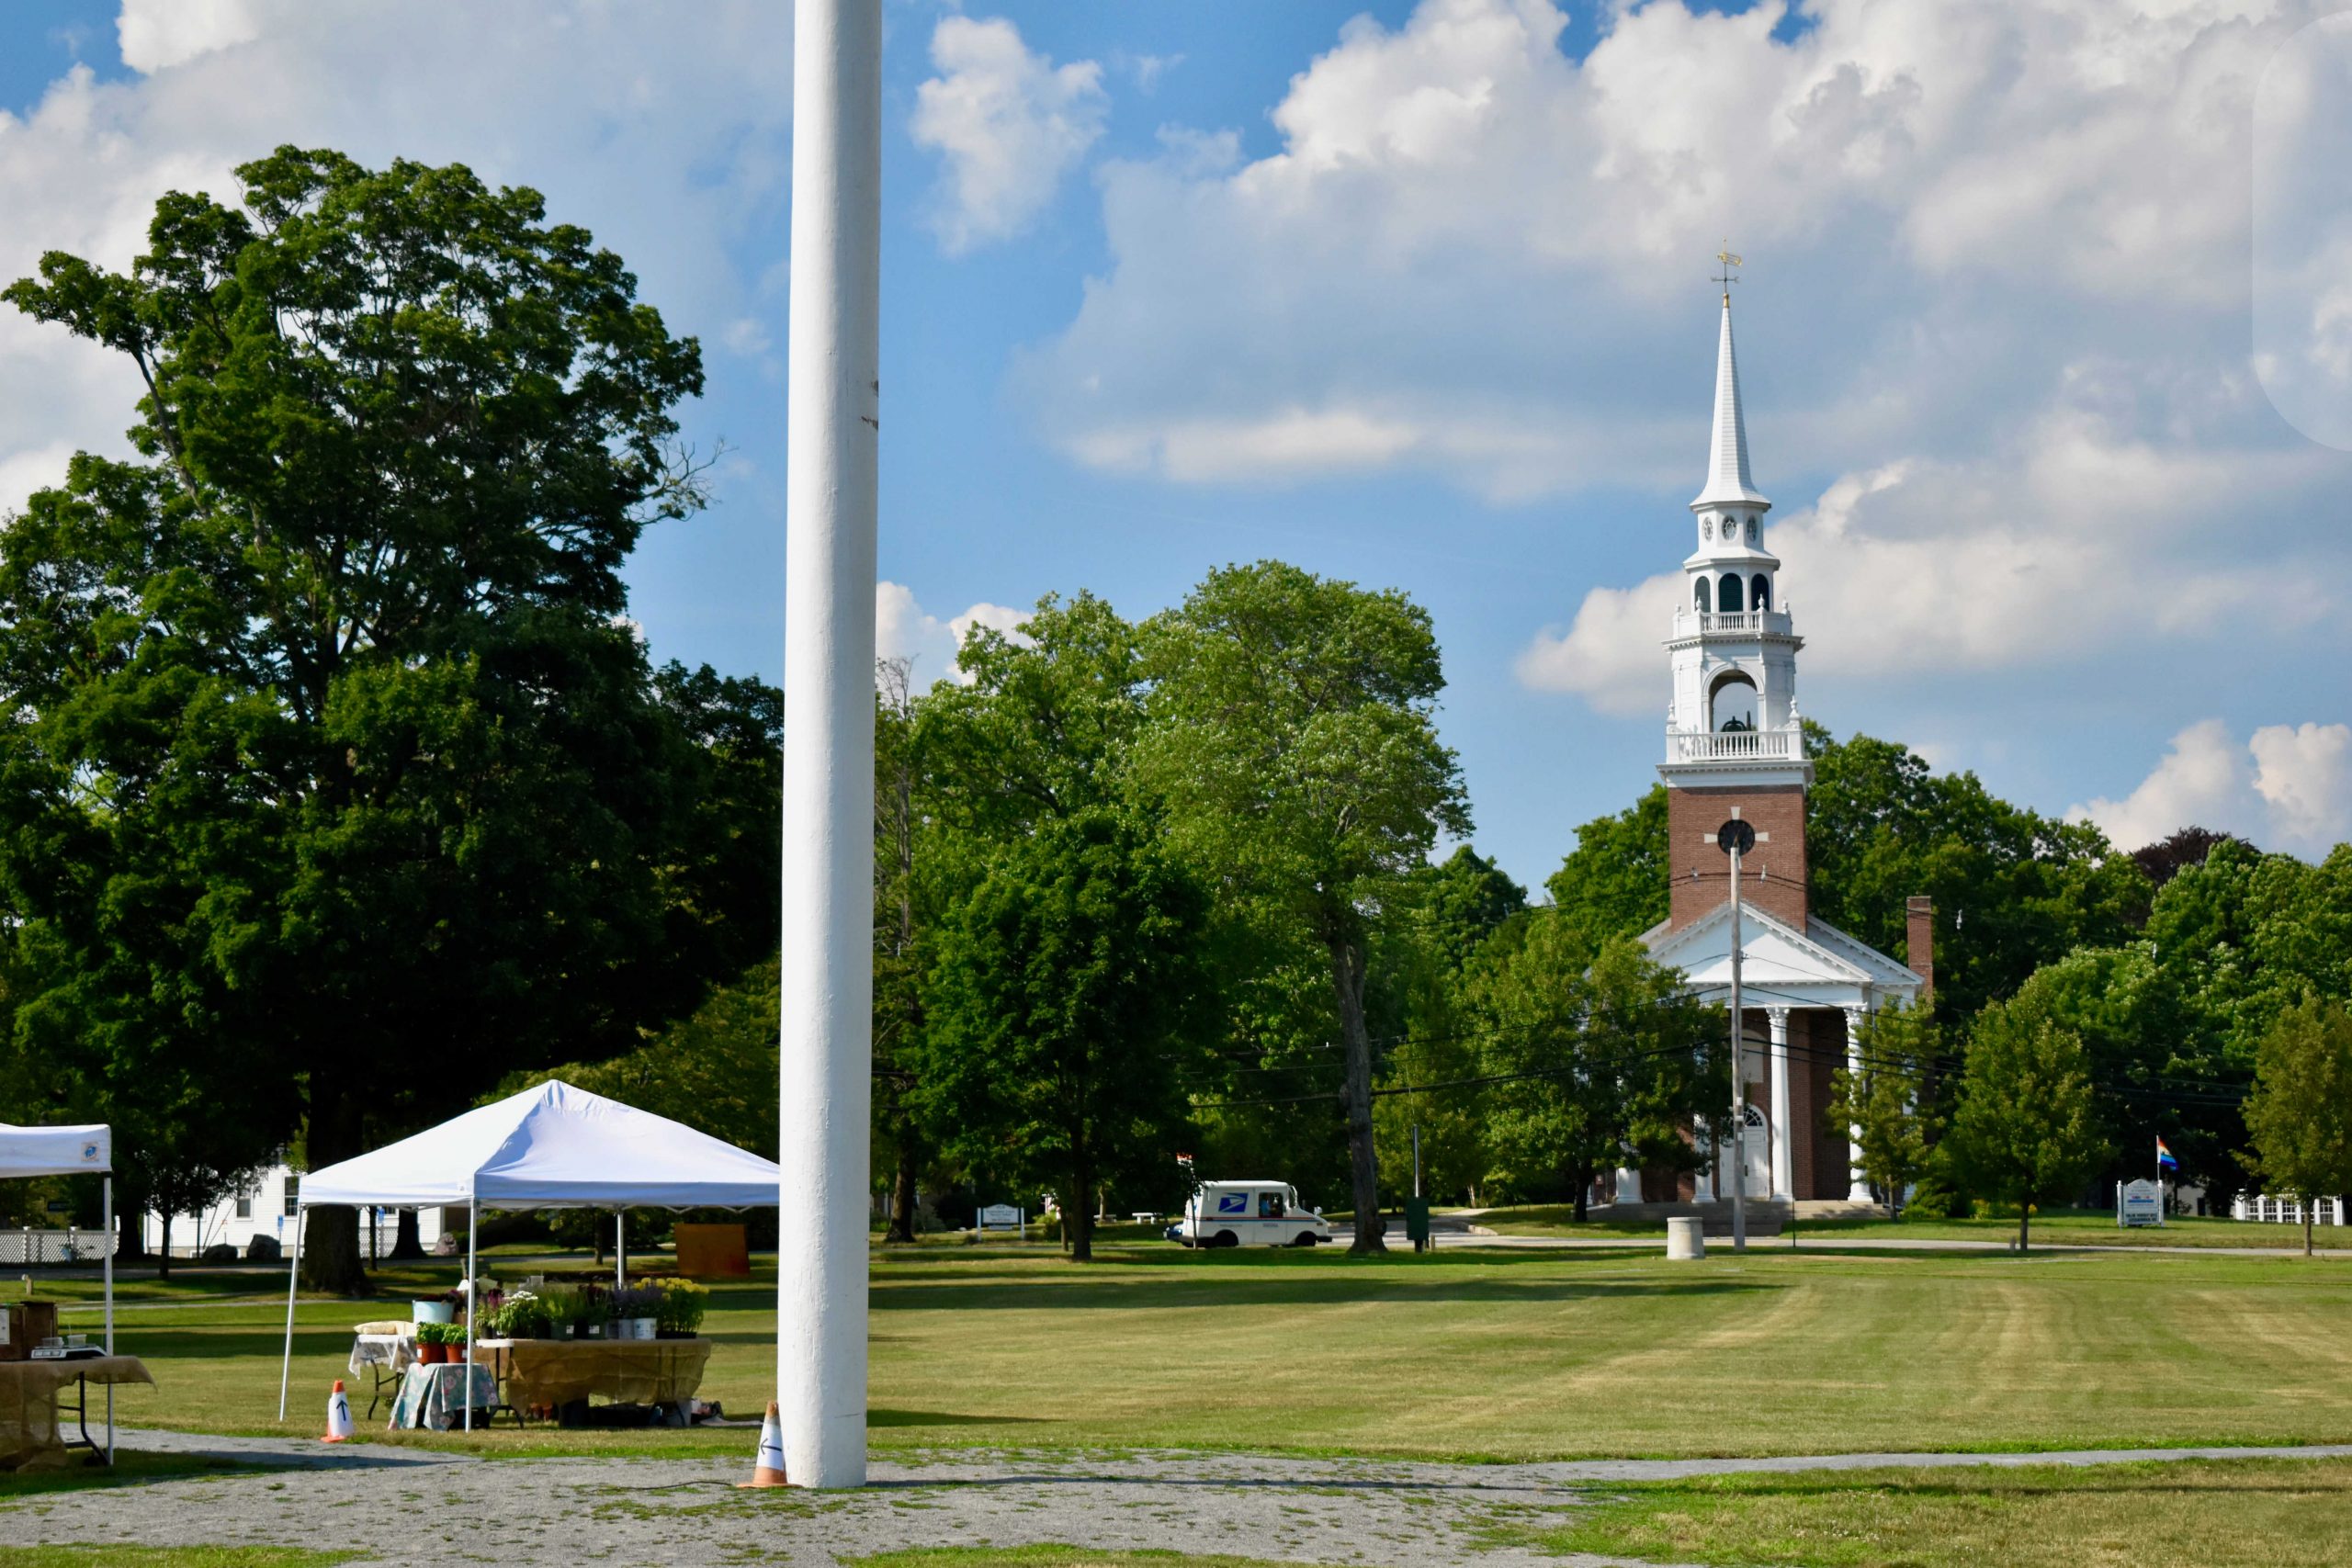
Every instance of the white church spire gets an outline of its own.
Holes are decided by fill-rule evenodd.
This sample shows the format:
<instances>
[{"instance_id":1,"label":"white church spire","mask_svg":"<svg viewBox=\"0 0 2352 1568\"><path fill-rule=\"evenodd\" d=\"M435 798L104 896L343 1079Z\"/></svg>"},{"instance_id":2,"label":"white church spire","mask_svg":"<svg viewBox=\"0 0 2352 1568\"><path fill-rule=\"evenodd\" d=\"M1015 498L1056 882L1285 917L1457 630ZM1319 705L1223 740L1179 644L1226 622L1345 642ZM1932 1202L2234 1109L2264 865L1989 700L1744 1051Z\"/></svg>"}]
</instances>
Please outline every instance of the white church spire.
<instances>
[{"instance_id":1,"label":"white church spire","mask_svg":"<svg viewBox=\"0 0 2352 1568\"><path fill-rule=\"evenodd\" d=\"M1728 504L1768 510L1771 503L1755 490L1751 479L1733 339L1729 285L1734 281L1729 269L1740 262L1726 247L1717 257L1724 265L1724 286L1713 433L1707 482L1700 495L1690 504L1693 510Z\"/></svg>"}]
</instances>

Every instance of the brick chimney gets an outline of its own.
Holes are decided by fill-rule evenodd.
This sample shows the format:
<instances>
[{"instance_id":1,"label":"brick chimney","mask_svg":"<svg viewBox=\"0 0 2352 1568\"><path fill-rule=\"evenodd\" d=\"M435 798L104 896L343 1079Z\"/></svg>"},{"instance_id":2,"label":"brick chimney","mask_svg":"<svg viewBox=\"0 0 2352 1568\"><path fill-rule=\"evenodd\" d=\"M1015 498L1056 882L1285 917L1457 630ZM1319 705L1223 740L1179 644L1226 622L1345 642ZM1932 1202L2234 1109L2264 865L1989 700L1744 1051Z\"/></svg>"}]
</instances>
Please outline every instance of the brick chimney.
<instances>
[{"instance_id":1,"label":"brick chimney","mask_svg":"<svg viewBox=\"0 0 2352 1568\"><path fill-rule=\"evenodd\" d=\"M1906 947L1907 966L1919 976L1921 984L1920 1003L1931 1000L1934 986L1933 934L1934 926L1932 899L1925 896L1913 896L1906 899L1907 933Z\"/></svg>"}]
</instances>

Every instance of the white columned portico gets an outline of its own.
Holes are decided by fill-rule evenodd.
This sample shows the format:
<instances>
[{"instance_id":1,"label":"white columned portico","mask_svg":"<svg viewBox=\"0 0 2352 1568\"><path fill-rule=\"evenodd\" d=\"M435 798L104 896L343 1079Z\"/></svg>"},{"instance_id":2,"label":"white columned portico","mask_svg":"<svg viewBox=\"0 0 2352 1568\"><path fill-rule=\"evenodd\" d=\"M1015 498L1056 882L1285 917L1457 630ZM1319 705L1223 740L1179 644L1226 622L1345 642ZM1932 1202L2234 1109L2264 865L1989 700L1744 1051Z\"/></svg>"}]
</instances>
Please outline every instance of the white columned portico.
<instances>
[{"instance_id":1,"label":"white columned portico","mask_svg":"<svg viewBox=\"0 0 2352 1568\"><path fill-rule=\"evenodd\" d=\"M1793 1172L1788 1021L1790 1010L1786 1008L1767 1009L1770 1040L1770 1090L1771 1130L1771 1198L1784 1200L1793 1198Z\"/></svg>"},{"instance_id":2,"label":"white columned portico","mask_svg":"<svg viewBox=\"0 0 2352 1568\"><path fill-rule=\"evenodd\" d=\"M785 688L791 726L783 774L779 1261L776 1389L787 1478L797 1486L852 1487L865 1482L875 627L878 363L881 0L796 0L788 334Z\"/></svg>"},{"instance_id":3,"label":"white columned portico","mask_svg":"<svg viewBox=\"0 0 2352 1568\"><path fill-rule=\"evenodd\" d=\"M1849 1083L1859 1083L1863 1074L1859 1036L1867 1012L1866 1006L1855 1005L1843 1009L1847 1025L1847 1070ZM1862 1173L1862 1154L1859 1123L1849 1123L1849 1201L1868 1203L1873 1201L1870 1187Z\"/></svg>"}]
</instances>

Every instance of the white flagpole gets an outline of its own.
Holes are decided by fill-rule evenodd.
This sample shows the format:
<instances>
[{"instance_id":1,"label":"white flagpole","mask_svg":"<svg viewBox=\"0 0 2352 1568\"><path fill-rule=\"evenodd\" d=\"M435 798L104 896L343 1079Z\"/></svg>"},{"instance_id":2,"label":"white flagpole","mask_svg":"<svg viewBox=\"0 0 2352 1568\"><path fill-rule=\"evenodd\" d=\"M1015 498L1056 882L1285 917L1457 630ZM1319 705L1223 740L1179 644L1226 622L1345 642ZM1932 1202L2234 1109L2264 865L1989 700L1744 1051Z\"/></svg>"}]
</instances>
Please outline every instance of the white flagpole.
<instances>
[{"instance_id":1,"label":"white flagpole","mask_svg":"<svg viewBox=\"0 0 2352 1568\"><path fill-rule=\"evenodd\" d=\"M831 1489L865 1482L872 955L872 852L881 138L881 0L796 0L795 12L787 412L785 685L793 730L784 756L780 1076L781 1157L776 1379L786 1472L793 1484Z\"/></svg>"},{"instance_id":2,"label":"white flagpole","mask_svg":"<svg viewBox=\"0 0 2352 1568\"><path fill-rule=\"evenodd\" d=\"M299 1201L295 1215L296 1223L288 1267L289 1270L285 1340L281 1371L281 1393L278 1416L280 1423L285 1420L288 1380L290 1373L290 1348L295 1310L295 1297L303 1228L303 1207Z\"/></svg>"}]
</instances>

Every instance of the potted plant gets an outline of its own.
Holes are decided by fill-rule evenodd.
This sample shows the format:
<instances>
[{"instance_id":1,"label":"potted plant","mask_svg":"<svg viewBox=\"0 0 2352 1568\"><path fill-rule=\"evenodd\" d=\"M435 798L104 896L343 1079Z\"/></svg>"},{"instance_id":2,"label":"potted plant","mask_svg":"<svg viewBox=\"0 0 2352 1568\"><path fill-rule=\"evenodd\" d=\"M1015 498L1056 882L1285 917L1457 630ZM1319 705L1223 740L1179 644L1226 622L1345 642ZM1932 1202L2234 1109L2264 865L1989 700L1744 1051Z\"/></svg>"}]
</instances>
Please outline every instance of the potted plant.
<instances>
[{"instance_id":1,"label":"potted plant","mask_svg":"<svg viewBox=\"0 0 2352 1568\"><path fill-rule=\"evenodd\" d=\"M640 1285L618 1288L608 1296L607 1312L614 1337L631 1339L650 1339L655 1337L656 1315L659 1309L661 1292L650 1286Z\"/></svg>"},{"instance_id":2,"label":"potted plant","mask_svg":"<svg viewBox=\"0 0 2352 1568\"><path fill-rule=\"evenodd\" d=\"M453 1351L453 1346L463 1343L463 1326L451 1323L424 1320L416 1325L417 1359L423 1364L431 1365L453 1362L461 1358Z\"/></svg>"},{"instance_id":3,"label":"potted plant","mask_svg":"<svg viewBox=\"0 0 2352 1568\"><path fill-rule=\"evenodd\" d=\"M671 1277L658 1282L660 1299L656 1312L657 1335L668 1338L692 1338L698 1333L707 1306L708 1289L694 1280Z\"/></svg>"}]
</instances>

